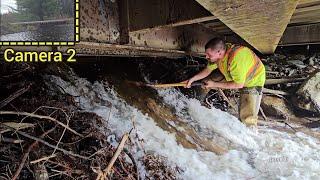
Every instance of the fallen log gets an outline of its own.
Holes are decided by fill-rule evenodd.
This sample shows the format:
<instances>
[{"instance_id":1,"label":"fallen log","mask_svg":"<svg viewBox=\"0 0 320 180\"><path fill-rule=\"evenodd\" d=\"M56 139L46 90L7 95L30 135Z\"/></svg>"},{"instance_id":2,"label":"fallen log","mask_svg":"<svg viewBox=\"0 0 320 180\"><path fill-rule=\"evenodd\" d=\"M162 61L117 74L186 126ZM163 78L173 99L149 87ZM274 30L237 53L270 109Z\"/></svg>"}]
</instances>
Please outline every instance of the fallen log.
<instances>
[{"instance_id":1,"label":"fallen log","mask_svg":"<svg viewBox=\"0 0 320 180\"><path fill-rule=\"evenodd\" d=\"M263 88L262 92L265 93L274 94L279 95L283 95L286 96L291 94L288 93L283 91L275 90L264 88Z\"/></svg>"},{"instance_id":2,"label":"fallen log","mask_svg":"<svg viewBox=\"0 0 320 180\"><path fill-rule=\"evenodd\" d=\"M307 79L307 77L304 77L300 78L290 78L274 79L268 79L266 80L265 85L281 84L285 83L300 82L301 82Z\"/></svg>"}]
</instances>

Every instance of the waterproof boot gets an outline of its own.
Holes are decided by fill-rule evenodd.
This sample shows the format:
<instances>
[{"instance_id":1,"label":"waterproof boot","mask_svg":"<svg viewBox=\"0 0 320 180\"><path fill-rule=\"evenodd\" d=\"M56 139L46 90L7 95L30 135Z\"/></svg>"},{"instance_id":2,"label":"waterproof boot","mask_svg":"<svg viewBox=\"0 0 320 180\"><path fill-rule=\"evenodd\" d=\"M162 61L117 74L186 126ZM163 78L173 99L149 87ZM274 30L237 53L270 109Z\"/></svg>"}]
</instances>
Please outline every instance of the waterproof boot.
<instances>
[{"instance_id":1,"label":"waterproof boot","mask_svg":"<svg viewBox=\"0 0 320 180\"><path fill-rule=\"evenodd\" d=\"M239 112L240 120L245 124L248 126L257 126L259 108L260 108L261 99L262 97L261 88L242 88L244 89L240 90L241 95L240 96L240 103Z\"/></svg>"}]
</instances>

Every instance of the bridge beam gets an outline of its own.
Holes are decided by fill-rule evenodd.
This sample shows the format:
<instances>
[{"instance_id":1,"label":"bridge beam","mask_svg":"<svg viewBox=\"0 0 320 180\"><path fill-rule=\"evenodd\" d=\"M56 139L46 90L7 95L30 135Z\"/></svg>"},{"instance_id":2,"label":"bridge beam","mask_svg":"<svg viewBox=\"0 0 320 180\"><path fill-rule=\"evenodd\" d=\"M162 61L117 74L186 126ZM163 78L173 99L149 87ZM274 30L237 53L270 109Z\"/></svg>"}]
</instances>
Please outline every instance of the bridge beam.
<instances>
[{"instance_id":1,"label":"bridge beam","mask_svg":"<svg viewBox=\"0 0 320 180\"><path fill-rule=\"evenodd\" d=\"M274 52L281 37L297 5L298 0L271 0L267 1L245 0L221 0L217 1L211 0L212 1L204 0L195 0L198 2L242 38L254 47L259 51L263 53L272 53Z\"/></svg>"},{"instance_id":2,"label":"bridge beam","mask_svg":"<svg viewBox=\"0 0 320 180\"><path fill-rule=\"evenodd\" d=\"M130 32L130 44L137 46L146 47L159 48L181 50L191 52L200 53L204 53L204 46L207 41L214 37L221 36L221 35L216 33L211 29L206 28L199 24L193 24L189 25L167 28L155 29L148 31L140 31Z\"/></svg>"},{"instance_id":3,"label":"bridge beam","mask_svg":"<svg viewBox=\"0 0 320 180\"><path fill-rule=\"evenodd\" d=\"M284 34L279 43L279 45L296 45L307 44L320 43L320 23L316 23L316 24L303 25L293 26L287 27L287 28L284 33Z\"/></svg>"},{"instance_id":4,"label":"bridge beam","mask_svg":"<svg viewBox=\"0 0 320 180\"><path fill-rule=\"evenodd\" d=\"M133 0L129 0L130 31L147 31L160 29L166 27L173 27L191 24L217 19L208 11L200 5L194 0Z\"/></svg>"}]
</instances>

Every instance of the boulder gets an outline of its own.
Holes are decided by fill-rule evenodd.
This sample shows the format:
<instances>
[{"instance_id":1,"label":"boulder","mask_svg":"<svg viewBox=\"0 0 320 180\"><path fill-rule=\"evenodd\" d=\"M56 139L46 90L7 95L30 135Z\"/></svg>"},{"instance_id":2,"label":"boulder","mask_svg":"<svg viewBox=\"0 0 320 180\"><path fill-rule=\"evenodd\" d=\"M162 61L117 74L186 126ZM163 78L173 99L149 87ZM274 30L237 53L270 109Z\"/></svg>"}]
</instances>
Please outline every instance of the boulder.
<instances>
[{"instance_id":1,"label":"boulder","mask_svg":"<svg viewBox=\"0 0 320 180\"><path fill-rule=\"evenodd\" d=\"M300 108L306 110L318 113L320 113L320 71L317 71L312 75L304 82L301 85L296 93L295 99L296 99L294 104Z\"/></svg>"},{"instance_id":2,"label":"boulder","mask_svg":"<svg viewBox=\"0 0 320 180\"><path fill-rule=\"evenodd\" d=\"M287 106L285 100L276 96L268 96L264 95L262 99L261 106L265 114L268 116L280 118L284 118L286 119L293 115Z\"/></svg>"}]
</instances>

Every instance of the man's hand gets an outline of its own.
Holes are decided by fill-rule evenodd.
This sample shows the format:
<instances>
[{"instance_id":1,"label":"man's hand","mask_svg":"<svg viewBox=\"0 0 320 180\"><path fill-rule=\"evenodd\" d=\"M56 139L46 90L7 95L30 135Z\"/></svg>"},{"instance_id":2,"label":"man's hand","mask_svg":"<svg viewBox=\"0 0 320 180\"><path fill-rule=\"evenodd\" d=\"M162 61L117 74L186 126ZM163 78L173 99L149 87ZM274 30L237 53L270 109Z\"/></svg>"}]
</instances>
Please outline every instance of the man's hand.
<instances>
[{"instance_id":1,"label":"man's hand","mask_svg":"<svg viewBox=\"0 0 320 180\"><path fill-rule=\"evenodd\" d=\"M195 81L192 79L193 78L189 79L187 83L186 88L191 88L191 84Z\"/></svg>"},{"instance_id":2,"label":"man's hand","mask_svg":"<svg viewBox=\"0 0 320 180\"><path fill-rule=\"evenodd\" d=\"M183 87L187 88L190 88L192 83L196 81L200 80L208 76L212 71L211 69L207 67L207 68L204 69L197 74L195 75L191 78L180 83L184 83L187 84Z\"/></svg>"},{"instance_id":3,"label":"man's hand","mask_svg":"<svg viewBox=\"0 0 320 180\"><path fill-rule=\"evenodd\" d=\"M185 84L184 88L190 88L192 83L195 81L191 78L188 80L187 80L180 82Z\"/></svg>"},{"instance_id":4,"label":"man's hand","mask_svg":"<svg viewBox=\"0 0 320 180\"><path fill-rule=\"evenodd\" d=\"M204 80L204 85L201 87L207 89L211 89L216 88L216 83L214 81L210 80L206 80L205 82Z\"/></svg>"}]
</instances>

